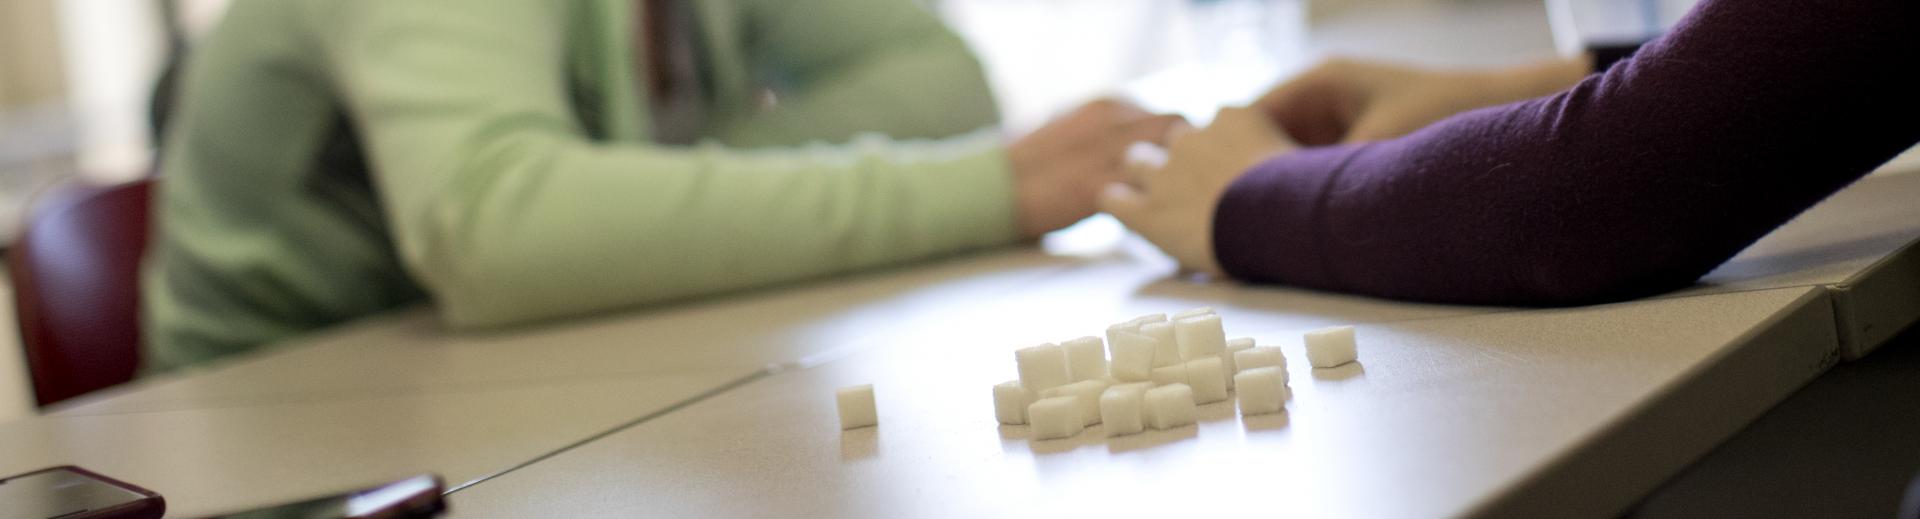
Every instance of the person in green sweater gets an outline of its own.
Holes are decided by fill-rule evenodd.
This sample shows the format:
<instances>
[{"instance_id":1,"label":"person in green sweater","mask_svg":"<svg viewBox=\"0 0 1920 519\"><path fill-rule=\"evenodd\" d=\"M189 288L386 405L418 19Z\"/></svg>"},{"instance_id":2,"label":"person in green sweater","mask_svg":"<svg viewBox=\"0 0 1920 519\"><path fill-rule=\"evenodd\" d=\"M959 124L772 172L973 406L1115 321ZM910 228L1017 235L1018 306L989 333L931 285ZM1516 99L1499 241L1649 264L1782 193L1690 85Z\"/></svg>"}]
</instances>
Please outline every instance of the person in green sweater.
<instances>
[{"instance_id":1,"label":"person in green sweater","mask_svg":"<svg viewBox=\"0 0 1920 519\"><path fill-rule=\"evenodd\" d=\"M1010 143L994 129L996 108L978 63L959 39L914 0L238 0L189 61L161 157L156 237L142 281L148 371L170 370L249 350L315 329L429 299L446 326L459 330L498 327L681 299L899 263L1031 239L1092 214L1099 187L1124 178L1122 152L1131 142L1159 140L1175 120L1114 102L1092 102Z\"/></svg>"}]
</instances>

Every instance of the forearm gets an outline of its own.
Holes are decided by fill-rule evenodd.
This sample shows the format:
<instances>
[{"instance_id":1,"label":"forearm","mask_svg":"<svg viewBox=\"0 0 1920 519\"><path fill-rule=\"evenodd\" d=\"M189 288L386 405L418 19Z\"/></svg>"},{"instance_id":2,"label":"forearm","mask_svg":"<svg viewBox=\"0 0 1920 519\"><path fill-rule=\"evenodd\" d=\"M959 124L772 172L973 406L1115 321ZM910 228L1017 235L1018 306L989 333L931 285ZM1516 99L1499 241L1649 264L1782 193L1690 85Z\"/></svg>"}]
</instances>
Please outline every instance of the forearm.
<instances>
[{"instance_id":1,"label":"forearm","mask_svg":"<svg viewBox=\"0 0 1920 519\"><path fill-rule=\"evenodd\" d=\"M505 0L477 4L474 0L365 1L337 4L335 30L325 35L337 87L364 145L394 244L409 274L431 294L447 323L457 327L495 326L748 288L1010 242L1016 239L1007 162L997 134L924 142L867 137L848 142L749 150L709 145L687 148L592 140L576 118L565 78L544 72L566 61L564 11L559 4Z\"/></svg>"},{"instance_id":2,"label":"forearm","mask_svg":"<svg viewBox=\"0 0 1920 519\"><path fill-rule=\"evenodd\" d=\"M1236 277L1409 299L1497 304L1572 304L1632 297L1685 285L1797 213L1920 139L1920 111L1903 65L1920 56L1907 32L1918 23L1913 5L1896 0L1828 4L1797 2L1781 5L1708 0L1674 30L1627 61L1554 96L1461 114L1403 138L1362 146L1319 149L1275 158L1240 177L1223 197L1215 216L1215 249L1225 270Z\"/></svg>"},{"instance_id":3,"label":"forearm","mask_svg":"<svg viewBox=\"0 0 1920 519\"><path fill-rule=\"evenodd\" d=\"M1004 161L995 143L982 140L908 143L871 139L847 145L743 152L712 146L679 150L594 147L584 143L528 143L527 151L467 169L466 175L491 180L457 183L395 213L403 258L435 298L447 322L458 327L494 326L730 291L867 268L1011 242L1015 238Z\"/></svg>"}]
</instances>

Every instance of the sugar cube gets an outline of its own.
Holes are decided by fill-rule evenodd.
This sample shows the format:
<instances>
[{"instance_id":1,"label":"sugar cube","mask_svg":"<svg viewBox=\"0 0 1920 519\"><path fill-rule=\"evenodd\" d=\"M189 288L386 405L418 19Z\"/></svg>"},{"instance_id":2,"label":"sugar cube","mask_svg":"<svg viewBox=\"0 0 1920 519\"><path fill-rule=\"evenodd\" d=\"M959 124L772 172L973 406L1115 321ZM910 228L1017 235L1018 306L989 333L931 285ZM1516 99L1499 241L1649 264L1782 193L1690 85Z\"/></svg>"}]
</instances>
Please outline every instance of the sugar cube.
<instances>
[{"instance_id":1,"label":"sugar cube","mask_svg":"<svg viewBox=\"0 0 1920 519\"><path fill-rule=\"evenodd\" d=\"M1022 387L1018 381L1014 380L995 385L993 389L996 419L1003 424L1018 425L1027 423L1026 410L1036 399L1036 394Z\"/></svg>"},{"instance_id":2,"label":"sugar cube","mask_svg":"<svg viewBox=\"0 0 1920 519\"><path fill-rule=\"evenodd\" d=\"M1187 378L1196 404L1205 404L1224 400L1228 398L1227 380L1228 376L1219 357L1215 356L1192 360L1185 363Z\"/></svg>"},{"instance_id":3,"label":"sugar cube","mask_svg":"<svg viewBox=\"0 0 1920 519\"><path fill-rule=\"evenodd\" d=\"M1236 396L1241 415L1253 415L1277 412L1283 409L1288 390L1286 384L1284 371L1277 367L1267 366L1245 370L1235 375L1237 389Z\"/></svg>"},{"instance_id":4,"label":"sugar cube","mask_svg":"<svg viewBox=\"0 0 1920 519\"><path fill-rule=\"evenodd\" d=\"M841 427L845 430L877 425L877 414L872 384L841 388L837 391L836 398Z\"/></svg>"},{"instance_id":5,"label":"sugar cube","mask_svg":"<svg viewBox=\"0 0 1920 519\"><path fill-rule=\"evenodd\" d=\"M1307 356L1311 365L1316 368L1325 368L1337 366L1357 360L1357 348L1355 340L1355 329L1351 326L1340 326L1307 332L1304 336Z\"/></svg>"},{"instance_id":6,"label":"sugar cube","mask_svg":"<svg viewBox=\"0 0 1920 519\"><path fill-rule=\"evenodd\" d=\"M1280 348L1272 346L1261 346L1234 353L1236 367L1241 371L1263 367L1279 367L1283 372L1286 368L1285 359Z\"/></svg>"},{"instance_id":7,"label":"sugar cube","mask_svg":"<svg viewBox=\"0 0 1920 519\"><path fill-rule=\"evenodd\" d=\"M1148 314L1137 317L1127 322L1130 326L1137 327L1145 324L1159 322L1168 322L1168 316L1163 313L1155 313L1153 314Z\"/></svg>"},{"instance_id":8,"label":"sugar cube","mask_svg":"<svg viewBox=\"0 0 1920 519\"><path fill-rule=\"evenodd\" d=\"M1029 390L1038 392L1072 382L1066 355L1063 348L1053 343L1046 343L1039 345L1021 349L1015 352L1016 367L1021 385Z\"/></svg>"},{"instance_id":9,"label":"sugar cube","mask_svg":"<svg viewBox=\"0 0 1920 519\"><path fill-rule=\"evenodd\" d=\"M1226 349L1229 353L1249 349L1255 347L1255 342L1253 338L1247 337L1239 337L1226 340Z\"/></svg>"},{"instance_id":10,"label":"sugar cube","mask_svg":"<svg viewBox=\"0 0 1920 519\"><path fill-rule=\"evenodd\" d=\"M1216 356L1225 351L1225 337L1222 323L1218 315L1207 314L1182 319L1174 322L1175 333L1181 358L1186 361Z\"/></svg>"},{"instance_id":11,"label":"sugar cube","mask_svg":"<svg viewBox=\"0 0 1920 519\"><path fill-rule=\"evenodd\" d=\"M1143 403L1145 392L1153 387L1151 383L1132 383L1111 386L1101 395L1099 408L1105 431L1108 436L1121 436L1141 432L1144 427Z\"/></svg>"},{"instance_id":12,"label":"sugar cube","mask_svg":"<svg viewBox=\"0 0 1920 519\"><path fill-rule=\"evenodd\" d=\"M1177 365L1154 368L1151 373L1151 383L1157 386L1161 386L1173 384L1188 384L1188 373L1184 364L1175 364Z\"/></svg>"},{"instance_id":13,"label":"sugar cube","mask_svg":"<svg viewBox=\"0 0 1920 519\"><path fill-rule=\"evenodd\" d=\"M1139 332L1152 338L1156 341L1156 348L1154 358L1154 367L1159 367L1177 365L1183 362L1175 335L1173 324L1168 322L1156 322L1140 325Z\"/></svg>"},{"instance_id":14,"label":"sugar cube","mask_svg":"<svg viewBox=\"0 0 1920 519\"><path fill-rule=\"evenodd\" d=\"M1075 382L1099 378L1108 376L1108 360L1106 356L1105 346L1099 337L1086 336L1059 343L1067 356L1070 378Z\"/></svg>"},{"instance_id":15,"label":"sugar cube","mask_svg":"<svg viewBox=\"0 0 1920 519\"><path fill-rule=\"evenodd\" d=\"M1191 388L1184 384L1173 384L1150 389L1144 393L1143 400L1144 415L1148 426L1161 430L1193 424L1197 415L1197 409Z\"/></svg>"},{"instance_id":16,"label":"sugar cube","mask_svg":"<svg viewBox=\"0 0 1920 519\"><path fill-rule=\"evenodd\" d=\"M1082 409L1082 417L1085 421L1085 426L1100 423L1099 403L1100 395L1111 385L1104 379L1091 379L1060 386L1043 391L1039 394L1039 398L1043 399L1067 396L1074 397Z\"/></svg>"},{"instance_id":17,"label":"sugar cube","mask_svg":"<svg viewBox=\"0 0 1920 519\"><path fill-rule=\"evenodd\" d=\"M1057 397L1041 399L1030 405L1027 411L1034 439L1039 440L1066 438L1076 435L1084 429L1086 423L1081 415L1082 407L1074 396Z\"/></svg>"},{"instance_id":18,"label":"sugar cube","mask_svg":"<svg viewBox=\"0 0 1920 519\"><path fill-rule=\"evenodd\" d=\"M1110 366L1111 375L1120 381L1133 382L1151 380L1156 342L1150 337L1131 329L1110 330L1108 334L1110 341L1108 346L1111 353Z\"/></svg>"},{"instance_id":19,"label":"sugar cube","mask_svg":"<svg viewBox=\"0 0 1920 519\"><path fill-rule=\"evenodd\" d=\"M1211 315L1216 313L1212 307L1198 307L1173 314L1170 319L1174 321L1178 321L1185 318L1203 315Z\"/></svg>"}]
</instances>

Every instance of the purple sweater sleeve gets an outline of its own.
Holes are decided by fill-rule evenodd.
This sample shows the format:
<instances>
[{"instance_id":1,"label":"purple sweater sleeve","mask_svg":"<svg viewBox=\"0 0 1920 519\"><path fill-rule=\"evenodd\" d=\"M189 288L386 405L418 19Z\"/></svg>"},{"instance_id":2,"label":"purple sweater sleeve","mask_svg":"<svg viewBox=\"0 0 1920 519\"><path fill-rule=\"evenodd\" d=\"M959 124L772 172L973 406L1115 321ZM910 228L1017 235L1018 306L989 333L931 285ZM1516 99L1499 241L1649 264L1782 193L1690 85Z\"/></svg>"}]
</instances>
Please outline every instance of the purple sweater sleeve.
<instances>
[{"instance_id":1,"label":"purple sweater sleeve","mask_svg":"<svg viewBox=\"0 0 1920 519\"><path fill-rule=\"evenodd\" d=\"M1636 55L1553 96L1459 114L1402 138L1367 144L1312 148L1276 156L1249 170L1226 190L1216 210L1213 233L1218 260L1230 275L1242 279L1413 300L1482 304L1556 305L1626 299L1685 286L1779 225L1920 140L1920 3L1913 0L1704 0L1667 35L1644 46Z\"/></svg>"}]
</instances>

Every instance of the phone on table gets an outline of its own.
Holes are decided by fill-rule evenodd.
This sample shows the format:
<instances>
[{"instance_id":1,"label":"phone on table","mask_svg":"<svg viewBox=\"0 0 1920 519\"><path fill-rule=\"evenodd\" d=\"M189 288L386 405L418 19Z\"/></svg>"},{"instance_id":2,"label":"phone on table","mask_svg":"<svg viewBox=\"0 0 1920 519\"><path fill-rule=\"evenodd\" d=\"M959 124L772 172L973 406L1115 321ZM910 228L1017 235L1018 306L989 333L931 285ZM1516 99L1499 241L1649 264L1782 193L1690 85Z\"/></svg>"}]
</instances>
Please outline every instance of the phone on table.
<instances>
[{"instance_id":1,"label":"phone on table","mask_svg":"<svg viewBox=\"0 0 1920 519\"><path fill-rule=\"evenodd\" d=\"M165 513L165 500L155 492L74 466L59 466L0 479L0 519L158 519ZM444 484L438 476L422 475L364 489L215 517L233 519L410 519L435 517L445 512L446 506L442 499Z\"/></svg>"},{"instance_id":2,"label":"phone on table","mask_svg":"<svg viewBox=\"0 0 1920 519\"><path fill-rule=\"evenodd\" d=\"M378 486L291 503L214 517L221 519L411 519L435 517L445 512L446 507L442 497L445 485L437 475L421 475Z\"/></svg>"},{"instance_id":3,"label":"phone on table","mask_svg":"<svg viewBox=\"0 0 1920 519\"><path fill-rule=\"evenodd\" d=\"M73 466L58 466L0 479L0 517L31 519L152 519L161 517L165 510L165 501L159 494L118 480Z\"/></svg>"}]
</instances>

